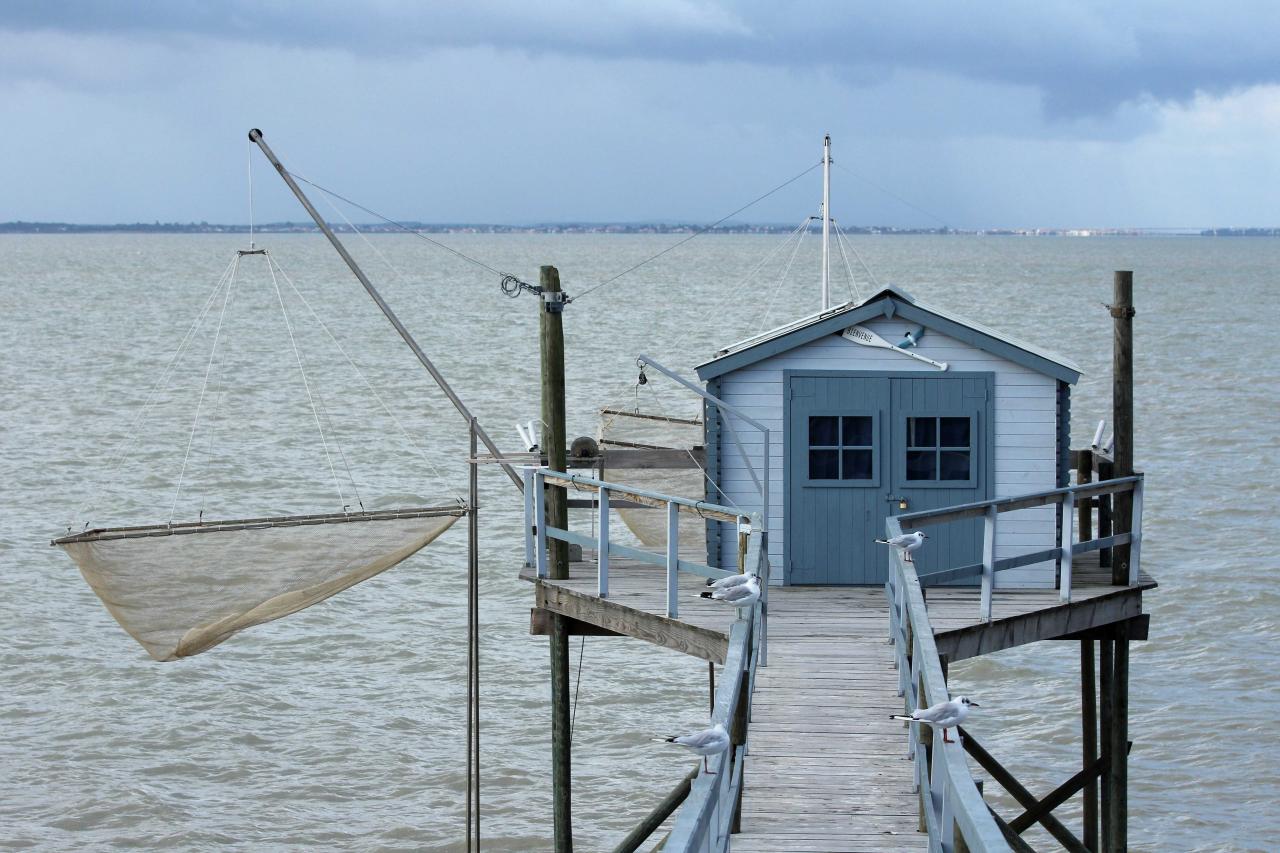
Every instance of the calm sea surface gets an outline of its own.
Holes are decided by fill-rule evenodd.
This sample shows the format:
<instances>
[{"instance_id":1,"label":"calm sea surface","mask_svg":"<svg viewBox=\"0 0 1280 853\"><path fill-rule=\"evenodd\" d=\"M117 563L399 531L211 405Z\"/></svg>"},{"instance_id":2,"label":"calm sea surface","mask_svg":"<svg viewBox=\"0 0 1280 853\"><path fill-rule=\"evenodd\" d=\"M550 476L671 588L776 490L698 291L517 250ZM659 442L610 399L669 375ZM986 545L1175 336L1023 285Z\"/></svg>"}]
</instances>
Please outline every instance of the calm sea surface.
<instances>
[{"instance_id":1,"label":"calm sea surface","mask_svg":"<svg viewBox=\"0 0 1280 853\"><path fill-rule=\"evenodd\" d=\"M260 239L386 401L390 418L281 278L295 339L329 416L328 443L342 445L341 501L315 429L272 281L260 256L241 262L194 438L192 428L221 302L143 419L135 418L242 240L232 236L0 236L0 633L0 847L7 849L461 849L465 747L465 534L460 526L393 571L293 617L243 633L205 656L157 665L115 623L51 539L71 527L338 509L356 493L368 508L450 499L465 487L465 426L319 236L265 236ZM1149 851L1275 850L1279 842L1280 503L1277 398L1280 375L1280 240L1177 238L856 237L851 241L879 281L1065 354L1086 370L1073 398L1075 444L1086 443L1110 404L1111 323L1105 309L1114 268L1136 271L1137 464L1149 474L1144 564L1161 586L1147 597L1152 637L1132 654L1131 839ZM816 240L804 243L789 279L778 285L782 260L743 280L781 237L703 237L572 305L566 313L570 435L595 434L598 406L633 401L638 351L687 370L727 343L816 309ZM488 850L545 850L550 837L548 650L546 640L527 636L531 588L516 578L522 555L517 494L496 469L482 475L484 831ZM575 829L581 850L610 848L686 770L689 760L648 743L651 735L705 724L706 667L636 641L588 637L582 652L575 744ZM408 235L350 242L392 304L502 445L515 447L514 422L538 415L536 301L503 297L494 278ZM981 698L974 732L1036 792L1046 793L1078 769L1078 646L1062 643L1006 652L952 668L953 690ZM534 281L539 263L557 264L572 295L675 242L672 236L455 236L448 243ZM640 402L676 413L698 407L669 382L652 381ZM130 435L119 465L113 451Z\"/></svg>"}]
</instances>

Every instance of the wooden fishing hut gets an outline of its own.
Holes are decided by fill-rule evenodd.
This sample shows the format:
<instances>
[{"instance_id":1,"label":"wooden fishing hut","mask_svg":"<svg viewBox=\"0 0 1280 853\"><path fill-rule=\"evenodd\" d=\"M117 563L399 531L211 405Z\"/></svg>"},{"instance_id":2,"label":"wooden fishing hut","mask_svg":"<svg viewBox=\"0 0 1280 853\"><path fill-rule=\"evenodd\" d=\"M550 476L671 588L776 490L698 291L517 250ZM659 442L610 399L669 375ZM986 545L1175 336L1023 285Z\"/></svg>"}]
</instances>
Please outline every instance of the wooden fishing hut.
<instances>
[{"instance_id":1,"label":"wooden fishing hut","mask_svg":"<svg viewBox=\"0 0 1280 853\"><path fill-rule=\"evenodd\" d=\"M1132 274L1115 277L1114 447L1070 448L1070 388L1081 374L1072 362L889 288L727 348L696 369L706 387L695 386L643 355L642 360L705 398L705 456L687 455L706 471L706 493L685 497L626 486L626 469L674 465L608 449L572 461L550 425L547 465L526 468L526 579L535 586L531 633L551 635L556 851L572 850L567 638L574 633L633 637L710 661L714 720L730 729L732 746L688 776L615 849L636 850L665 825L664 851L1031 850L1021 833L1038 824L1070 852L1127 850L1128 644L1148 635L1141 594L1156 585L1140 568L1143 477L1132 469ZM957 661L1042 640L1077 641L1080 648L1081 759L1079 768L1053 791L1034 795L963 728L951 742L942 731L888 720L889 715L948 701L947 668ZM666 514L668 537L661 554L616 543L609 517L618 507L650 507ZM759 575L768 594L739 612L690 597L707 580L738 572ZM967 754L1023 808L1020 814L998 815L969 771ZM544 333L544 420L555 425L555 358ZM913 558L873 541L919 529L931 537ZM593 535L569 529L566 490L596 514ZM691 514L706 520L707 536L692 549L680 541L680 517ZM1083 795L1083 823L1077 835L1053 811L1079 793ZM602 474L572 474L570 463Z\"/></svg>"}]
</instances>

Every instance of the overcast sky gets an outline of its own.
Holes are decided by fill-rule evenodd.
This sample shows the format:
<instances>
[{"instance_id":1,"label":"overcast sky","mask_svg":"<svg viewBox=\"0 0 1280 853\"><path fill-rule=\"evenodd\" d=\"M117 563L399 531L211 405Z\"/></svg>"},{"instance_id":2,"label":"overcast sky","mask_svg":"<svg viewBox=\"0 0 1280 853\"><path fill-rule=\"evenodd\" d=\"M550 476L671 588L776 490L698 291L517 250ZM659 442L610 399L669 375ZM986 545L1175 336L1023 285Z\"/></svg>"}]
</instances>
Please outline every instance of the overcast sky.
<instances>
[{"instance_id":1,"label":"overcast sky","mask_svg":"<svg viewBox=\"0 0 1280 853\"><path fill-rule=\"evenodd\" d=\"M246 131L257 126L293 170L394 217L432 222L712 221L819 161L823 132L834 138L833 214L848 224L1167 227L1280 224L1280 2L990 2L979 4L660 0L428 3L409 0L263 0L99 2L4 0L0 16L0 220L246 222ZM817 172L738 217L753 222L798 222L821 197ZM300 219L304 216L260 159L255 163L258 220Z\"/></svg>"}]
</instances>

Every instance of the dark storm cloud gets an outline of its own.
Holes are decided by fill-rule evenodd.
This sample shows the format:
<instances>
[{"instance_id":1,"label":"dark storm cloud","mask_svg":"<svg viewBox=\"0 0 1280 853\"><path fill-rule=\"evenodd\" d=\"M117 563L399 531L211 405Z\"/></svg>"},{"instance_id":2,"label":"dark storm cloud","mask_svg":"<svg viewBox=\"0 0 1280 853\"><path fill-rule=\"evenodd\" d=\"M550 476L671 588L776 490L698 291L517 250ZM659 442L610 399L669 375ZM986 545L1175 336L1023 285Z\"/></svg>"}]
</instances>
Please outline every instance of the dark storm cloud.
<instances>
[{"instance_id":1,"label":"dark storm cloud","mask_svg":"<svg viewBox=\"0 0 1280 853\"><path fill-rule=\"evenodd\" d=\"M1280 40L1280 5L1272 2L1172 3L991 2L978 7L944 2L905 4L886 9L874 4L769 2L715 3L675 0L579 4L562 2L437 4L383 0L358 4L253 0L106 3L81 0L57 3L12 0L0 8L0 27L12 30L45 30L164 38L190 36L304 48L338 49L365 56L409 56L441 48L486 46L535 54L662 60L684 63L737 62L799 69L828 68L853 85L899 70L917 70L1035 88L1051 115L1070 117L1107 114L1120 104L1137 100L1185 101L1199 91L1214 94L1280 80L1275 44Z\"/></svg>"}]
</instances>

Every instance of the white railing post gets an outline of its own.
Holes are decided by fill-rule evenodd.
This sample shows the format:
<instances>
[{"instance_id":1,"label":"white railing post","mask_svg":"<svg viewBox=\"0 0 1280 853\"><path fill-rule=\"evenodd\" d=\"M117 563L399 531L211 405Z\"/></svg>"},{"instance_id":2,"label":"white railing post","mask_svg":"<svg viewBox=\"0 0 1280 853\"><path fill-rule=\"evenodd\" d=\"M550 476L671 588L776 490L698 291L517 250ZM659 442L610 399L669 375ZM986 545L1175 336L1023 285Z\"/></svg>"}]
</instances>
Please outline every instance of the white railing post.
<instances>
[{"instance_id":1,"label":"white railing post","mask_svg":"<svg viewBox=\"0 0 1280 853\"><path fill-rule=\"evenodd\" d=\"M608 595L609 543L609 503L608 490L602 486L598 490L598 596L605 599Z\"/></svg>"},{"instance_id":2,"label":"white railing post","mask_svg":"<svg viewBox=\"0 0 1280 853\"><path fill-rule=\"evenodd\" d=\"M983 534L983 564L981 582L980 605L980 618L984 621L988 622L992 621L992 603L995 574L994 564L995 560L996 534L998 511L995 505L988 505L985 512Z\"/></svg>"},{"instance_id":3,"label":"white railing post","mask_svg":"<svg viewBox=\"0 0 1280 853\"><path fill-rule=\"evenodd\" d=\"M1142 536L1142 516L1144 483L1144 479L1139 479L1133 485L1132 499L1131 504L1132 508L1130 528L1131 537L1130 548L1130 561L1128 582L1130 586L1137 585L1139 578L1140 551Z\"/></svg>"},{"instance_id":4,"label":"white railing post","mask_svg":"<svg viewBox=\"0 0 1280 853\"><path fill-rule=\"evenodd\" d=\"M667 617L672 618L678 617L678 562L679 558L678 533L679 512L677 504L670 502L667 505Z\"/></svg>"},{"instance_id":5,"label":"white railing post","mask_svg":"<svg viewBox=\"0 0 1280 853\"><path fill-rule=\"evenodd\" d=\"M1075 540L1075 492L1069 490L1063 496L1061 512L1062 521L1061 536L1062 546L1060 592L1060 600L1064 602L1070 602L1071 596L1073 548Z\"/></svg>"},{"instance_id":6,"label":"white railing post","mask_svg":"<svg viewBox=\"0 0 1280 853\"><path fill-rule=\"evenodd\" d=\"M534 521L536 533L535 542L537 574L539 578L549 578L549 572L547 548L546 523L545 479L540 467L535 473L533 483L533 497L535 506L534 515Z\"/></svg>"},{"instance_id":7,"label":"white railing post","mask_svg":"<svg viewBox=\"0 0 1280 853\"><path fill-rule=\"evenodd\" d=\"M535 547L534 543L535 533L534 480L534 466L522 466L522 473L524 485L524 509L525 567L533 567L535 562Z\"/></svg>"}]
</instances>

